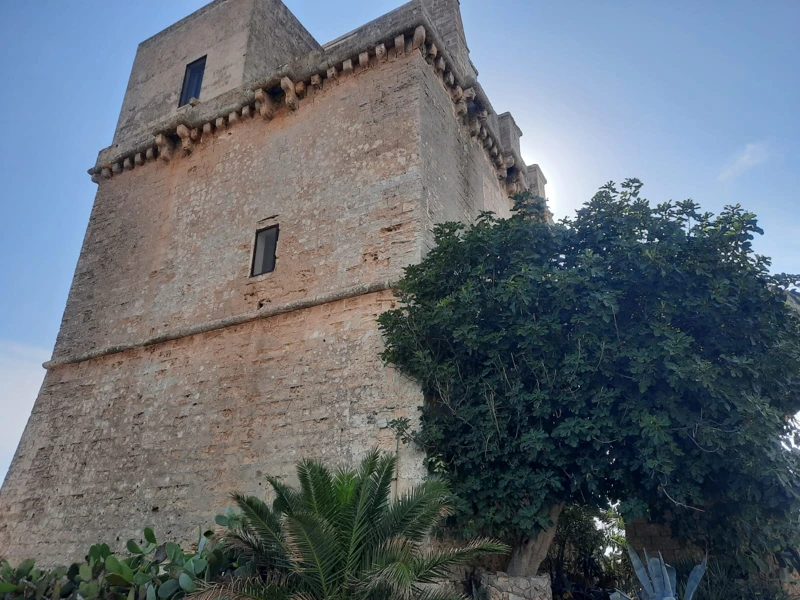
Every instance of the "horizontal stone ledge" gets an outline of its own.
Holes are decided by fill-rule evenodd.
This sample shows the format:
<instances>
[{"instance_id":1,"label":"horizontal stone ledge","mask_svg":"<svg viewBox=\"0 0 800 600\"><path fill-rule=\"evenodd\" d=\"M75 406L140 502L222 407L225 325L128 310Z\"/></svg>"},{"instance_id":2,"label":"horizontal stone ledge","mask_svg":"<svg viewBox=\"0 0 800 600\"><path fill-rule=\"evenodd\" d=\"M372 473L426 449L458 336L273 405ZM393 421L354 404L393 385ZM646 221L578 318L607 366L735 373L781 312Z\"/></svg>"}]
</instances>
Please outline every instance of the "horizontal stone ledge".
<instances>
[{"instance_id":1,"label":"horizontal stone ledge","mask_svg":"<svg viewBox=\"0 0 800 600\"><path fill-rule=\"evenodd\" d=\"M256 311L215 320L198 325L183 327L134 342L114 345L67 357L51 359L43 364L44 369L50 369L65 365L78 363L105 356L142 348L170 341L201 334L287 313L310 308L359 296L392 289L395 284L388 280L365 283L331 292L289 302L273 307L265 307Z\"/></svg>"}]
</instances>

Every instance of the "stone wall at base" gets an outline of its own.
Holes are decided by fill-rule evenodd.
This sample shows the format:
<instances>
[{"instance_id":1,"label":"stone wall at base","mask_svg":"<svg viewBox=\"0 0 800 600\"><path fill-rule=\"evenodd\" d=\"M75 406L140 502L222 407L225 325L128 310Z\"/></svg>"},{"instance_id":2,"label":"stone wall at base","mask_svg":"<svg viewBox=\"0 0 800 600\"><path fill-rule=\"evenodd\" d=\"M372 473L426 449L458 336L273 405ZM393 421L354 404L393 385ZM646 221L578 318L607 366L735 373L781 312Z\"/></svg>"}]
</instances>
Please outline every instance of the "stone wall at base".
<instances>
[{"instance_id":1,"label":"stone wall at base","mask_svg":"<svg viewBox=\"0 0 800 600\"><path fill-rule=\"evenodd\" d=\"M294 464L299 458L318 458L333 466L350 466L373 447L396 451L395 435L385 424L398 417L416 418L422 395L414 383L382 364L379 354L383 344L374 319L394 303L390 290L327 304L49 370L0 497L0 554L14 563L33 556L44 567L81 558L92 543L105 542L120 550L128 538L139 538L144 526L153 526L159 539L195 541L198 526L213 527L214 518L229 502L228 494L235 490L264 497L267 475L276 475L294 484ZM423 477L421 458L414 450L400 445L398 489L400 493Z\"/></svg>"},{"instance_id":2,"label":"stone wall at base","mask_svg":"<svg viewBox=\"0 0 800 600\"><path fill-rule=\"evenodd\" d=\"M552 600L552 591L549 576L511 577L504 573L500 572L495 574L484 574L481 578L481 585L476 596L476 600Z\"/></svg>"}]
</instances>

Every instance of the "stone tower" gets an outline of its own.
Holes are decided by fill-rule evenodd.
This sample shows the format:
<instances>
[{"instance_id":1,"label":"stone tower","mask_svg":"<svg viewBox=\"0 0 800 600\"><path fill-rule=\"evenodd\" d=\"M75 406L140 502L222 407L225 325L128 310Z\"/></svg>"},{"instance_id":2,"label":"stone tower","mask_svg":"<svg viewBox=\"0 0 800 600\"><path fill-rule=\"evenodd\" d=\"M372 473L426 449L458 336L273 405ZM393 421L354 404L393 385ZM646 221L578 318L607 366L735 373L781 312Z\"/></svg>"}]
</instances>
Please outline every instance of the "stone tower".
<instances>
[{"instance_id":1,"label":"stone tower","mask_svg":"<svg viewBox=\"0 0 800 600\"><path fill-rule=\"evenodd\" d=\"M261 493L265 473L291 476L295 460L308 455L339 463L354 461L374 445L399 453L398 490L422 476L420 457L396 445L388 420L415 415L423 397L415 385L381 364L376 316L393 304L391 286L406 265L420 260L431 243L434 223L450 220L470 221L483 209L508 214L510 193L531 187L544 197L544 178L536 165L527 168L519 153L519 129L508 112L497 116L479 83L469 57L457 0L415 0L321 47L279 0L217 0L139 45L113 141L89 171L98 189L56 345L36 404L0 494L0 553L13 561L31 556L49 565L81 557L90 543L128 539L150 524L162 538L189 539L223 507L232 489Z\"/></svg>"}]
</instances>

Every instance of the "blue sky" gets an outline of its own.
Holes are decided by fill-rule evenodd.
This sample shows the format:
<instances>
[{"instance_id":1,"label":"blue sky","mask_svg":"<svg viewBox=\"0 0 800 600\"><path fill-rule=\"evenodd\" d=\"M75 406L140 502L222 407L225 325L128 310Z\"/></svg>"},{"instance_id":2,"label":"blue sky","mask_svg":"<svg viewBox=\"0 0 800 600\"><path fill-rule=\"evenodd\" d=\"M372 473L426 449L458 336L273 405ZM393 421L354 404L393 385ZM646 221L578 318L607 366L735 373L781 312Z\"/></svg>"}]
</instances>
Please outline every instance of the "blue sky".
<instances>
[{"instance_id":1,"label":"blue sky","mask_svg":"<svg viewBox=\"0 0 800 600\"><path fill-rule=\"evenodd\" d=\"M644 180L646 196L655 201L692 197L705 209L718 212L724 204L739 203L758 214L766 235L757 241L757 250L774 258L774 271L800 271L800 205L794 196L800 184L800 45L796 40L800 1L674 0L561 0L462 0L462 12L472 59L480 73L479 78L498 112L511 111L523 131L522 150L527 163L540 163L548 179L548 195L557 218L571 213L604 182L634 176ZM52 349L95 192L86 170L95 163L96 153L111 141L137 44L206 3L202 0L140 0L129 2L41 0L37 2L5 2L0 5L0 223L0 254L5 258L0 280L0 475L4 475L44 373L40 366ZM401 4L394 0L284 0L322 44Z\"/></svg>"}]
</instances>

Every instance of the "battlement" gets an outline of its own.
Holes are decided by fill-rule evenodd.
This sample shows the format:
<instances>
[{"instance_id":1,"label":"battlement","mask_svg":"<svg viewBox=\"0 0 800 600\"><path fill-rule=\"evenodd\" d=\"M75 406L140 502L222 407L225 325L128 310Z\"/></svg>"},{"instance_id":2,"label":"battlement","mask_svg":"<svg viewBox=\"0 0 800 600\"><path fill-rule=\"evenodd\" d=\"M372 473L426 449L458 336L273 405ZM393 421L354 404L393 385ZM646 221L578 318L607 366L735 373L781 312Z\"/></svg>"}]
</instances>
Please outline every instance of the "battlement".
<instances>
[{"instance_id":1,"label":"battlement","mask_svg":"<svg viewBox=\"0 0 800 600\"><path fill-rule=\"evenodd\" d=\"M262 74L273 71L296 57L320 50L320 46L280 0L216 0L141 43L137 51L114 137L112 147L123 149L167 120L177 118L191 106L187 103L181 106L180 97L186 66L194 61L206 57L199 102L208 102L255 79Z\"/></svg>"},{"instance_id":2,"label":"battlement","mask_svg":"<svg viewBox=\"0 0 800 600\"><path fill-rule=\"evenodd\" d=\"M509 195L530 188L528 169L520 154L519 138L522 134L509 112L497 115L477 79L477 71L470 61L457 0L414 0L321 47L279 0L217 0L140 44L112 147L100 151L96 165L88 171L96 183L159 158L169 162L178 154L188 155L197 144L206 143L228 126L256 115L269 122L279 110L295 111L303 100L325 90L334 82L410 52L419 52L434 70L453 101L456 118L485 149ZM208 56L212 81L203 83L201 98L177 107L181 69L198 56ZM210 36L198 35L206 26L215 32ZM216 26L224 10L226 27ZM153 98L155 88L162 90L157 98ZM539 180L544 195L543 176Z\"/></svg>"}]
</instances>

